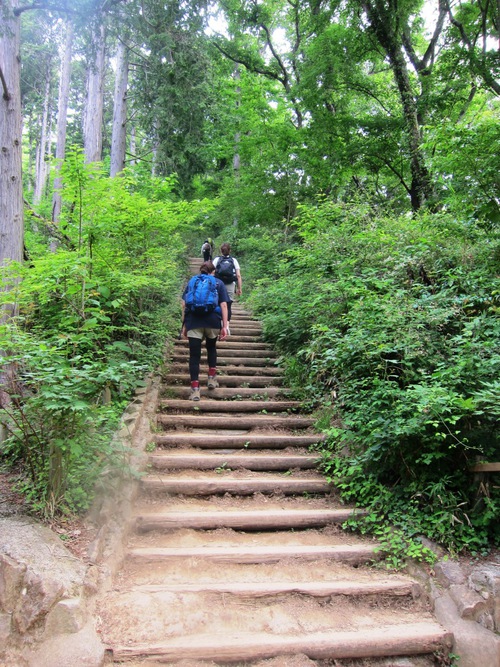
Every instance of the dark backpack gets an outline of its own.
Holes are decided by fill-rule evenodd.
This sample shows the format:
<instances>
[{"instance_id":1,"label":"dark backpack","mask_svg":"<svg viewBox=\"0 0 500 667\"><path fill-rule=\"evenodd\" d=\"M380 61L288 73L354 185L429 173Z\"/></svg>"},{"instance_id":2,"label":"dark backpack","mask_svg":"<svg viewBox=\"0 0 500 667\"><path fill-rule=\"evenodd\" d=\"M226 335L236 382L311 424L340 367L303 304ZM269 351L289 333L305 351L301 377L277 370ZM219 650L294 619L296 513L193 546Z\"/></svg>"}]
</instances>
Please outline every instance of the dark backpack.
<instances>
[{"instance_id":1,"label":"dark backpack","mask_svg":"<svg viewBox=\"0 0 500 667\"><path fill-rule=\"evenodd\" d=\"M216 268L215 276L221 280L225 284L230 284L236 281L236 270L234 260L231 256L223 256L218 258L218 262Z\"/></svg>"},{"instance_id":2,"label":"dark backpack","mask_svg":"<svg viewBox=\"0 0 500 667\"><path fill-rule=\"evenodd\" d=\"M218 295L215 278L213 276L205 274L200 274L190 279L185 296L186 311L201 316L212 313L218 306Z\"/></svg>"}]
</instances>

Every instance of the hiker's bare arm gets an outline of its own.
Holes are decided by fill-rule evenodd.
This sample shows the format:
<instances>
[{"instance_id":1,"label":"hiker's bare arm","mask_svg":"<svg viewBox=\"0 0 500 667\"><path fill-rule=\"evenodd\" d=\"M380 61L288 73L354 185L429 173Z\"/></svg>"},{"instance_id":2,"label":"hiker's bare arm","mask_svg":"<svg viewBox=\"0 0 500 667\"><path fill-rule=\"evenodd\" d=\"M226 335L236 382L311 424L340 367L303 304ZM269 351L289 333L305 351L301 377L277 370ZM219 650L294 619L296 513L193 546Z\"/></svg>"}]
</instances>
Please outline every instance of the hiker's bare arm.
<instances>
[{"instance_id":1,"label":"hiker's bare arm","mask_svg":"<svg viewBox=\"0 0 500 667\"><path fill-rule=\"evenodd\" d=\"M222 315L222 326L219 337L219 340L223 340L227 338L228 318L228 308L226 302L221 302L220 304Z\"/></svg>"},{"instance_id":2,"label":"hiker's bare arm","mask_svg":"<svg viewBox=\"0 0 500 667\"><path fill-rule=\"evenodd\" d=\"M241 295L242 291L242 281L240 269L236 271L237 283L236 294L239 295Z\"/></svg>"},{"instance_id":3,"label":"hiker's bare arm","mask_svg":"<svg viewBox=\"0 0 500 667\"><path fill-rule=\"evenodd\" d=\"M187 338L187 331L185 323L185 301L181 299L182 316L182 320L181 335L186 338Z\"/></svg>"}]
</instances>

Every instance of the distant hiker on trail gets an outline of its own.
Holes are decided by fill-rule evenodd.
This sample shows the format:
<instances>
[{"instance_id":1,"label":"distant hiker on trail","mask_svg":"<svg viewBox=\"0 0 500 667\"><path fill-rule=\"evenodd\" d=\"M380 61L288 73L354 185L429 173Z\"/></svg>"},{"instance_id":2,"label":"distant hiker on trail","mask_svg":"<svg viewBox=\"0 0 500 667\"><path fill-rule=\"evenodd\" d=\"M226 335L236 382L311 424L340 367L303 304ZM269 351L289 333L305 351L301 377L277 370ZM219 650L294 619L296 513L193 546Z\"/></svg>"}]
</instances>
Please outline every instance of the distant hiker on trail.
<instances>
[{"instance_id":1,"label":"distant hiker on trail","mask_svg":"<svg viewBox=\"0 0 500 667\"><path fill-rule=\"evenodd\" d=\"M202 245L201 249L201 253L203 257L204 262L212 260L214 251L214 245L213 241L209 236Z\"/></svg>"},{"instance_id":2,"label":"distant hiker on trail","mask_svg":"<svg viewBox=\"0 0 500 667\"><path fill-rule=\"evenodd\" d=\"M191 390L190 399L194 401L200 400L199 371L203 338L206 342L208 369L208 381L207 386L210 391L218 387L217 375L217 352L216 348L217 340L226 340L228 328L228 305L230 301L226 288L223 282L214 276L215 268L211 260L202 264L200 268L200 274L191 278L186 286L182 298L183 325L181 334L189 340L189 368L191 384Z\"/></svg>"},{"instance_id":3,"label":"distant hiker on trail","mask_svg":"<svg viewBox=\"0 0 500 667\"><path fill-rule=\"evenodd\" d=\"M234 299L234 295L242 295L242 281L239 262L230 255L231 248L229 243L223 243L220 248L221 256L216 257L213 262L216 269L215 276L224 282L229 296L230 301L228 305L228 322L231 318L231 304Z\"/></svg>"}]
</instances>

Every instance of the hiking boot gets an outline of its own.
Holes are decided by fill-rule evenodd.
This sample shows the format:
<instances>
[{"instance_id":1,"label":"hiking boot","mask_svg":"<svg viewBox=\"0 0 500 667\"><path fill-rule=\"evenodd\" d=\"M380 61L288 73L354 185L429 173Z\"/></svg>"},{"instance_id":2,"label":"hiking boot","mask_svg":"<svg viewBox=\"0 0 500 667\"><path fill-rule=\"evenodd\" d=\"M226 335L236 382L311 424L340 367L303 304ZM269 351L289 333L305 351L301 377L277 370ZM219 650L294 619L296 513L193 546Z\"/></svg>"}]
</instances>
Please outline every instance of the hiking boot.
<instances>
[{"instance_id":1,"label":"hiking boot","mask_svg":"<svg viewBox=\"0 0 500 667\"><path fill-rule=\"evenodd\" d=\"M207 386L210 391L219 387L219 384L216 378L216 376L208 376L208 381Z\"/></svg>"},{"instance_id":2,"label":"hiking boot","mask_svg":"<svg viewBox=\"0 0 500 667\"><path fill-rule=\"evenodd\" d=\"M195 401L199 401L200 399L200 389L199 387L195 387L191 389L190 400Z\"/></svg>"}]
</instances>

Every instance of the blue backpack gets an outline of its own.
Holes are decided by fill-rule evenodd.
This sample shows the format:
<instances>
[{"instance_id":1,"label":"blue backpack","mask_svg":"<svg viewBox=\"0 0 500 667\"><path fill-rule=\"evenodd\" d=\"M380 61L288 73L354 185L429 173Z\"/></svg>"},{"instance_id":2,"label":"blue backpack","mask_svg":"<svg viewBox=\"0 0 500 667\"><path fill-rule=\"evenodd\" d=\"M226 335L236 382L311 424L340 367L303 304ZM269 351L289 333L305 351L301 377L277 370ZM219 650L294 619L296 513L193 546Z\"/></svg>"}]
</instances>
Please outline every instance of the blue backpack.
<instances>
[{"instance_id":1,"label":"blue backpack","mask_svg":"<svg viewBox=\"0 0 500 667\"><path fill-rule=\"evenodd\" d=\"M218 295L215 277L207 274L201 274L191 278L188 284L185 299L186 311L201 316L206 315L215 311L218 306Z\"/></svg>"}]
</instances>

